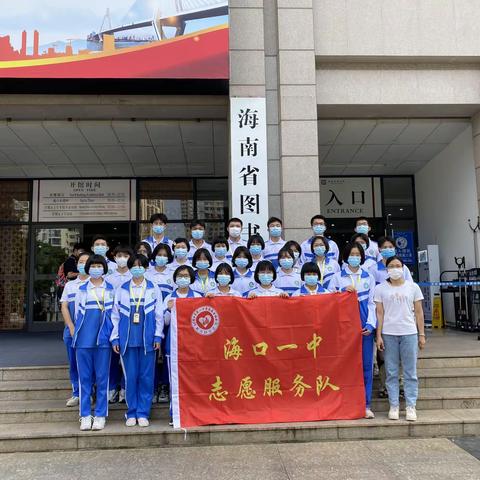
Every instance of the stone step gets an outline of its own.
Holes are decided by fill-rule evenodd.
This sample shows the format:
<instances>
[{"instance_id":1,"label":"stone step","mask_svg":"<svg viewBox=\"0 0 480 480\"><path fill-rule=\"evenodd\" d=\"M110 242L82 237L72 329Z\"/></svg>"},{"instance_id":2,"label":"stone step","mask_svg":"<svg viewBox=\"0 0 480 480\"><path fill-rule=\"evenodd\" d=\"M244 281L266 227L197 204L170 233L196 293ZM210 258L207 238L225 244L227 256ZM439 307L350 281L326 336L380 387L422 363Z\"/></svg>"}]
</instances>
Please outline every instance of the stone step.
<instances>
[{"instance_id":1,"label":"stone step","mask_svg":"<svg viewBox=\"0 0 480 480\"><path fill-rule=\"evenodd\" d=\"M35 423L60 422L76 422L79 418L79 407L66 407L65 400L56 400L51 400L0 401L0 424ZM125 418L126 404L109 404L109 419L114 420L122 420ZM164 419L168 419L169 413L168 404L153 404L151 415L153 420Z\"/></svg>"},{"instance_id":2,"label":"stone step","mask_svg":"<svg viewBox=\"0 0 480 480\"><path fill-rule=\"evenodd\" d=\"M480 434L480 409L470 410L446 410L418 411L419 417L418 422L389 421L384 413L371 420L357 420L278 424L209 426L193 428L186 431L173 429L167 425L166 421L153 421L149 428L127 427L121 421L109 421L104 431L94 432L80 432L78 422L64 423L33 423L10 425L0 425L0 453L47 451L68 451L97 449L105 449L207 445L223 445L350 440L398 438L421 438L469 436Z\"/></svg>"},{"instance_id":3,"label":"stone step","mask_svg":"<svg viewBox=\"0 0 480 480\"><path fill-rule=\"evenodd\" d=\"M451 357L434 356L430 357L420 357L418 360L418 369L431 369L454 368L465 368L480 367L480 356L457 356ZM480 342L479 345L480 348Z\"/></svg>"},{"instance_id":4,"label":"stone step","mask_svg":"<svg viewBox=\"0 0 480 480\"><path fill-rule=\"evenodd\" d=\"M68 368L65 364L60 366L47 366L25 367L10 367L0 368L0 381L17 381L40 380L62 380L60 379L68 380L69 376L68 372Z\"/></svg>"},{"instance_id":5,"label":"stone step","mask_svg":"<svg viewBox=\"0 0 480 480\"><path fill-rule=\"evenodd\" d=\"M55 390L53 384L51 390L23 390L27 399L6 399L0 400L0 424L51 422L70 422L78 420L78 407L65 407L65 401L68 396L60 398L30 398L37 394L43 395L47 392L63 392L63 390ZM461 388L432 388L420 390L417 406L420 410L461 409L480 409L480 387L465 387ZM377 398L377 392L373 393L372 408L373 412L387 412L389 408L388 399ZM154 419L163 419L168 417L168 409L166 404L152 404L152 415ZM112 419L123 419L126 408L125 404L110 404L109 408ZM19 397L22 391L17 391L15 396Z\"/></svg>"},{"instance_id":6,"label":"stone step","mask_svg":"<svg viewBox=\"0 0 480 480\"><path fill-rule=\"evenodd\" d=\"M55 399L61 399L65 400L71 396L72 390L67 381L63 380L32 380L28 381L6 381L0 382L0 401L40 400Z\"/></svg>"}]
</instances>

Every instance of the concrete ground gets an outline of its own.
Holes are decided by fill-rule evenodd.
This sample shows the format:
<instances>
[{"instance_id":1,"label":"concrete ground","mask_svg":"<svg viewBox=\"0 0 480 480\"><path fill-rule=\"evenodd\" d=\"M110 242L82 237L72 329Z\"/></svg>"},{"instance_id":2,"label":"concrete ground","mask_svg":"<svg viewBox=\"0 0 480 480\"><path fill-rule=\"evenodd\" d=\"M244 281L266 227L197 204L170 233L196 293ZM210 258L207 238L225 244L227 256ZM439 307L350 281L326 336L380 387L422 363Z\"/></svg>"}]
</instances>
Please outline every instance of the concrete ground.
<instances>
[{"instance_id":1,"label":"concrete ground","mask_svg":"<svg viewBox=\"0 0 480 480\"><path fill-rule=\"evenodd\" d=\"M408 439L375 441L250 445L149 449L67 452L0 454L0 479L5 480L58 480L132 478L146 480L164 478L170 480L206 479L211 480L229 479L240 480L307 480L312 479L337 480L445 480L449 479L480 480L480 461L447 439Z\"/></svg>"}]
</instances>

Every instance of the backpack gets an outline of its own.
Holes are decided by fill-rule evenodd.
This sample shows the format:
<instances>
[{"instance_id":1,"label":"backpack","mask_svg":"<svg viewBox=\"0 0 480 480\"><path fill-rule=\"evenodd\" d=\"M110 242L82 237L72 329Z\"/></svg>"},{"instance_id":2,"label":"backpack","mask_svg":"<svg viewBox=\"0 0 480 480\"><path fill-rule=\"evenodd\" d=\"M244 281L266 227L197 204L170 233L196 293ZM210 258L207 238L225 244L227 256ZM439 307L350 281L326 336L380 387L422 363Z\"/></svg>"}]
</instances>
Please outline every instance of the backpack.
<instances>
[{"instance_id":1,"label":"backpack","mask_svg":"<svg viewBox=\"0 0 480 480\"><path fill-rule=\"evenodd\" d=\"M55 280L55 285L58 287L64 287L67 282L67 278L65 277L64 270L64 263L62 263L58 269Z\"/></svg>"}]
</instances>

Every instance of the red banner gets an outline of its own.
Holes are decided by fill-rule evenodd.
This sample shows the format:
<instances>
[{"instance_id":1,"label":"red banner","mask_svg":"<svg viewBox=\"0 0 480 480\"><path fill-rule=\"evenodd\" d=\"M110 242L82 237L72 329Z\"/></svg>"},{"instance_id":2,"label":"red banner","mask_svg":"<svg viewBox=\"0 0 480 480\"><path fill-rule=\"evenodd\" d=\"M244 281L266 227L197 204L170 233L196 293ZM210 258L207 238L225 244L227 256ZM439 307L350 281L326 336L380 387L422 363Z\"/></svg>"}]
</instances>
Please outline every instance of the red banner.
<instances>
[{"instance_id":1,"label":"red banner","mask_svg":"<svg viewBox=\"0 0 480 480\"><path fill-rule=\"evenodd\" d=\"M211 299L180 299L172 311L171 346L172 395L174 424L176 428L215 424L289 422L363 418L365 411L365 401L361 349L361 327L357 297L354 293L339 293L283 299L276 297L264 297L250 300L230 297L218 297Z\"/></svg>"}]
</instances>

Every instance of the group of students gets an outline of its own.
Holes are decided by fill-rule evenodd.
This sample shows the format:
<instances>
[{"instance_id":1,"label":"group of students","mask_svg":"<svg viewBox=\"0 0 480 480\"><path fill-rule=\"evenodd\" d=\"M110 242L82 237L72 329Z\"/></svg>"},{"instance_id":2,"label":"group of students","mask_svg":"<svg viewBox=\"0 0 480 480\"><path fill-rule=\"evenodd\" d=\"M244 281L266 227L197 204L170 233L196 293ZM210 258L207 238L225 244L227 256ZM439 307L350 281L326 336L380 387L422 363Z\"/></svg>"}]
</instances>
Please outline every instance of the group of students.
<instances>
[{"instance_id":1,"label":"group of students","mask_svg":"<svg viewBox=\"0 0 480 480\"><path fill-rule=\"evenodd\" d=\"M273 216L268 222L269 239L265 241L258 233L242 240L243 221L235 217L227 221L227 237L215 239L210 245L205 239L205 223L196 220L190 223L191 239L183 238L169 239L167 235L168 217L160 213L151 216L151 234L133 247L117 246L112 253L113 261L106 256L109 251L107 239L101 235L94 237L90 251L76 246L76 277L66 283L61 299L62 311L65 321L64 341L66 345L73 393L66 406L80 406L80 430L102 430L105 425L109 403L127 401L126 426L148 426L152 402L169 402L169 367L170 345L169 330L171 311L177 299L220 296L253 298L267 296L291 297L349 291L357 293L362 331L362 351L366 406L365 418L375 418L371 408L375 343L384 355L388 396L390 403L389 419L399 419L399 392L400 360L403 368L407 420L416 420L415 406L418 393L416 370L417 350L425 345L421 291L413 281L409 270L396 255L394 239L383 237L376 242L369 238L370 226L367 218L357 218L352 239L340 252L337 244L326 236L327 224L325 217L316 214L311 220L312 235L301 244L283 239L282 220ZM92 396L96 402L92 416Z\"/></svg>"}]
</instances>

